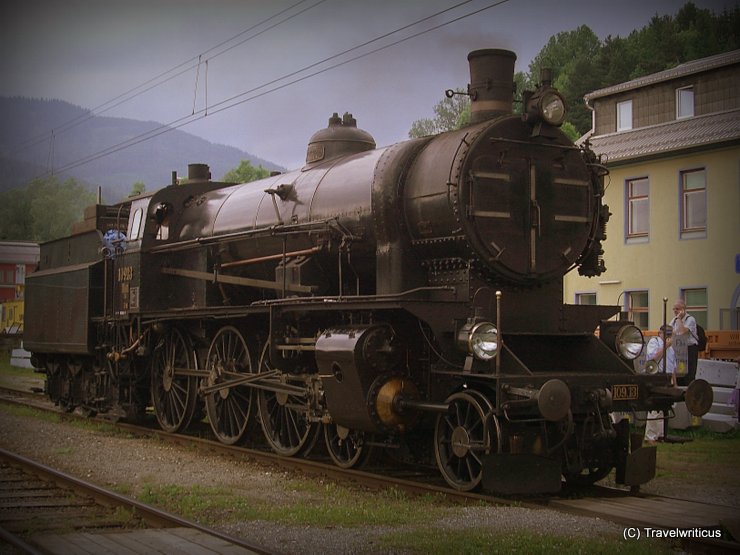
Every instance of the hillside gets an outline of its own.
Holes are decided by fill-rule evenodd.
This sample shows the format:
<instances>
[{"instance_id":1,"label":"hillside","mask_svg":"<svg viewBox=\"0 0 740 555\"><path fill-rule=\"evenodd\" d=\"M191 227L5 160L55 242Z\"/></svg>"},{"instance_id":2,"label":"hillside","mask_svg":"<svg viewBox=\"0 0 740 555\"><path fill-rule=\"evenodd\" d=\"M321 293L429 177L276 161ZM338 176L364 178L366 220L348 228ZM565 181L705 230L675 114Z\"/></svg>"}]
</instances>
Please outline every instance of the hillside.
<instances>
[{"instance_id":1,"label":"hillside","mask_svg":"<svg viewBox=\"0 0 740 555\"><path fill-rule=\"evenodd\" d=\"M89 111L62 101L0 97L0 121L4 122L0 129L0 191L21 186L53 167L54 171L84 159L110 146L117 145L161 127L159 123L101 116L89 117ZM250 160L253 166L261 165L270 170L283 170L275 164L233 147L215 144L180 130L170 130L151 139L61 172L62 179L72 177L93 187L102 186L105 202L114 202L127 195L134 182L141 181L145 183L147 190L154 190L170 183L172 170L182 176L186 176L188 163L206 163L210 165L213 178L218 180L228 171L238 166L241 160ZM52 143L49 139L50 130L59 128Z\"/></svg>"}]
</instances>

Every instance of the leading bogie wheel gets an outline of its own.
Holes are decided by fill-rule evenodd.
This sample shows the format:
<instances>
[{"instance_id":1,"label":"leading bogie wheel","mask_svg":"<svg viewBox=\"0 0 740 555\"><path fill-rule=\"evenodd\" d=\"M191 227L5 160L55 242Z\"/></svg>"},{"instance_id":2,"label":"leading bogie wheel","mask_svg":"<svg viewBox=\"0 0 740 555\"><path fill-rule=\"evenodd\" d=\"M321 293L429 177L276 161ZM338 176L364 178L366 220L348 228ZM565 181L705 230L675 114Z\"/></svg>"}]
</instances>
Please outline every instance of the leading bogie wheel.
<instances>
[{"instance_id":1,"label":"leading bogie wheel","mask_svg":"<svg viewBox=\"0 0 740 555\"><path fill-rule=\"evenodd\" d=\"M342 468L353 468L361 466L368 460L372 447L367 444L366 433L361 431L349 429L334 423L324 425L324 436L327 449L331 458L336 465Z\"/></svg>"},{"instance_id":2,"label":"leading bogie wheel","mask_svg":"<svg viewBox=\"0 0 740 555\"><path fill-rule=\"evenodd\" d=\"M587 487L592 485L608 476L613 468L613 466L609 464L605 464L604 466L595 465L582 469L580 473L575 474L567 473L564 474L565 481L569 486L582 487Z\"/></svg>"},{"instance_id":3,"label":"leading bogie wheel","mask_svg":"<svg viewBox=\"0 0 740 555\"><path fill-rule=\"evenodd\" d=\"M436 458L440 472L451 487L461 491L469 491L478 487L482 481L483 467L482 457L491 452L492 445L489 421L492 407L487 398L479 392L472 390L465 390L451 395L446 401L450 406L449 412L438 415L435 430L434 445Z\"/></svg>"},{"instance_id":4,"label":"leading bogie wheel","mask_svg":"<svg viewBox=\"0 0 740 555\"><path fill-rule=\"evenodd\" d=\"M206 387L225 385L206 395L206 411L212 430L220 442L227 444L236 444L244 435L248 426L252 409L253 397L252 389L247 385L227 385L231 382L254 372L251 355L246 340L236 327L229 326L221 328L211 342L206 360L206 368L209 374Z\"/></svg>"},{"instance_id":5,"label":"leading bogie wheel","mask_svg":"<svg viewBox=\"0 0 740 555\"><path fill-rule=\"evenodd\" d=\"M175 433L186 429L192 420L195 411L198 394L197 387L197 377L187 374L195 368L193 348L181 331L176 328L171 328L161 338L153 350L151 364L151 396L155 414L161 428L166 432Z\"/></svg>"}]
</instances>

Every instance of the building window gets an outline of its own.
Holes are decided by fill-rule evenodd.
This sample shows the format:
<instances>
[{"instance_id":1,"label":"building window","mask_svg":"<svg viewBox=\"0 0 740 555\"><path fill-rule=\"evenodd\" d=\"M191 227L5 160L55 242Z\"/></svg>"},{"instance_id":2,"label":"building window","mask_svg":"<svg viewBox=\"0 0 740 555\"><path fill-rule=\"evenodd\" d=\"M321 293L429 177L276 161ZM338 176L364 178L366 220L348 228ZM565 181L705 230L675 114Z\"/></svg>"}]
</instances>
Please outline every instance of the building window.
<instances>
[{"instance_id":1,"label":"building window","mask_svg":"<svg viewBox=\"0 0 740 555\"><path fill-rule=\"evenodd\" d=\"M649 182L647 178L627 180L626 192L627 196L627 238L648 237L649 233Z\"/></svg>"},{"instance_id":2,"label":"building window","mask_svg":"<svg viewBox=\"0 0 740 555\"><path fill-rule=\"evenodd\" d=\"M631 130L633 126L632 119L632 100L629 100L617 103L617 131L622 131Z\"/></svg>"},{"instance_id":3,"label":"building window","mask_svg":"<svg viewBox=\"0 0 740 555\"><path fill-rule=\"evenodd\" d=\"M689 86L689 87L680 88L676 90L676 115L677 119L690 117L694 117L694 96L693 87Z\"/></svg>"},{"instance_id":4,"label":"building window","mask_svg":"<svg viewBox=\"0 0 740 555\"><path fill-rule=\"evenodd\" d=\"M681 172L681 231L682 237L705 236L706 232L707 218L706 173L704 169L693 170Z\"/></svg>"},{"instance_id":5,"label":"building window","mask_svg":"<svg viewBox=\"0 0 740 555\"><path fill-rule=\"evenodd\" d=\"M596 305L596 293L576 293L575 297L575 301L577 305Z\"/></svg>"},{"instance_id":6,"label":"building window","mask_svg":"<svg viewBox=\"0 0 740 555\"><path fill-rule=\"evenodd\" d=\"M687 312L695 318L697 323L706 329L708 326L708 298L706 288L687 288L681 290L681 296L684 300Z\"/></svg>"},{"instance_id":7,"label":"building window","mask_svg":"<svg viewBox=\"0 0 740 555\"><path fill-rule=\"evenodd\" d=\"M740 307L733 308L720 308L720 330L736 330L740 329Z\"/></svg>"},{"instance_id":8,"label":"building window","mask_svg":"<svg viewBox=\"0 0 740 555\"><path fill-rule=\"evenodd\" d=\"M628 315L628 319L634 322L636 326L640 327L642 329L649 329L649 300L648 291L632 291L626 293L626 298Z\"/></svg>"}]
</instances>

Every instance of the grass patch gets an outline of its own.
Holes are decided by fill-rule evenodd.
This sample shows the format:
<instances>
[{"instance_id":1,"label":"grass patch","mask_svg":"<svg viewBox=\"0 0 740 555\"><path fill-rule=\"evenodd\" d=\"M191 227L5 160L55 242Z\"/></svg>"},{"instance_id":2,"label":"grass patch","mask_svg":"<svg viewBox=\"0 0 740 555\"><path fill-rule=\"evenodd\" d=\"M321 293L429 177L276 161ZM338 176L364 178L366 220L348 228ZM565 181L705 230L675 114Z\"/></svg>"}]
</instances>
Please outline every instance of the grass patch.
<instances>
[{"instance_id":1,"label":"grass patch","mask_svg":"<svg viewBox=\"0 0 740 555\"><path fill-rule=\"evenodd\" d=\"M140 437L134 435L127 431L116 428L113 424L95 420L77 418L73 418L66 414L50 412L36 409L32 407L16 405L8 405L0 404L0 414L6 414L23 417L31 417L51 423L62 423L80 429L105 435L128 439L134 438L143 439L147 439L147 436Z\"/></svg>"},{"instance_id":2,"label":"grass patch","mask_svg":"<svg viewBox=\"0 0 740 555\"><path fill-rule=\"evenodd\" d=\"M121 495L129 497L133 496L133 488L131 484L125 483L116 483L115 485L109 486L111 490Z\"/></svg>"},{"instance_id":3,"label":"grass patch","mask_svg":"<svg viewBox=\"0 0 740 555\"><path fill-rule=\"evenodd\" d=\"M112 515L112 519L116 522L128 527L142 525L141 521L135 513L133 509L129 509L121 506L117 506L114 510Z\"/></svg>"},{"instance_id":4,"label":"grass patch","mask_svg":"<svg viewBox=\"0 0 740 555\"><path fill-rule=\"evenodd\" d=\"M141 493L136 496L137 500L150 505L162 507L169 511L190 519L209 525L214 524L223 518L223 514L233 510L245 516L249 513L243 511L247 501L240 498L226 488L193 486L189 488L177 485L163 485L145 484Z\"/></svg>"},{"instance_id":5,"label":"grass patch","mask_svg":"<svg viewBox=\"0 0 740 555\"><path fill-rule=\"evenodd\" d=\"M445 509L434 496L410 497L400 490L393 488L378 492L361 492L331 483L323 496L314 501L304 500L282 507L270 507L268 519L299 525L355 527L362 526L405 525L431 523L445 514Z\"/></svg>"},{"instance_id":6,"label":"grass patch","mask_svg":"<svg viewBox=\"0 0 740 555\"><path fill-rule=\"evenodd\" d=\"M209 488L201 487L186 488L176 485L157 486L149 484L137 498L142 502L163 507L184 517L208 524L257 520L263 520L291 525L324 527L395 526L431 523L445 514L446 509L440 505L436 496L410 498L398 490L390 490L374 493L364 491L359 495L357 491L332 483L326 483L323 491L315 497L291 498L290 490L310 490L314 487L307 481L304 485L292 480L283 503L261 499L247 499L240 492L218 487Z\"/></svg>"},{"instance_id":7,"label":"grass patch","mask_svg":"<svg viewBox=\"0 0 740 555\"><path fill-rule=\"evenodd\" d=\"M36 409L31 407L18 405L10 405L0 404L0 413L2 413L22 417L33 417L47 422L58 423L63 420L62 415Z\"/></svg>"},{"instance_id":8,"label":"grass patch","mask_svg":"<svg viewBox=\"0 0 740 555\"><path fill-rule=\"evenodd\" d=\"M7 349L0 351L0 386L11 388L21 389L44 388L45 375L41 373L37 373L32 369L17 368L10 365L10 353Z\"/></svg>"},{"instance_id":9,"label":"grass patch","mask_svg":"<svg viewBox=\"0 0 740 555\"><path fill-rule=\"evenodd\" d=\"M69 455L73 453L74 453L74 448L70 446L65 446L67 447L62 447L57 449L54 454L63 455Z\"/></svg>"},{"instance_id":10,"label":"grass patch","mask_svg":"<svg viewBox=\"0 0 740 555\"><path fill-rule=\"evenodd\" d=\"M699 482L716 483L718 474L725 476L733 484L740 485L740 476L732 470L740 458L740 435L735 432L724 434L720 434L704 431L684 436L692 441L685 443L661 443L658 449L658 476L664 476L668 475L678 479L691 479Z\"/></svg>"}]
</instances>

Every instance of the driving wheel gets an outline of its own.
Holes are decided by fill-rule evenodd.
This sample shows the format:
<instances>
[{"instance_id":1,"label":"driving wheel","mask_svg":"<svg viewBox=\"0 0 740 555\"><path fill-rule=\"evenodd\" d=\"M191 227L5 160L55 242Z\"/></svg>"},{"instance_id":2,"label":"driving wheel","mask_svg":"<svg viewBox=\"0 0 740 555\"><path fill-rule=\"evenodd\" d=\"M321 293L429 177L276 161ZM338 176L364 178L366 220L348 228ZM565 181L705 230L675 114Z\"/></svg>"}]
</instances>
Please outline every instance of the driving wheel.
<instances>
[{"instance_id":1,"label":"driving wheel","mask_svg":"<svg viewBox=\"0 0 740 555\"><path fill-rule=\"evenodd\" d=\"M206 395L206 412L213 432L222 443L233 444L239 441L246 432L252 408L253 395L250 386L237 383L228 384L253 373L251 358L247 343L241 333L234 326L227 326L220 329L212 341L207 356L206 368L209 373L206 386L217 388Z\"/></svg>"},{"instance_id":2,"label":"driving wheel","mask_svg":"<svg viewBox=\"0 0 740 555\"><path fill-rule=\"evenodd\" d=\"M282 391L272 391L260 389L257 395L260 420L264 435L271 448L277 453L284 456L293 456L299 454L307 454L315 444L318 436L319 424L310 422L308 418L308 403L303 391L306 382L299 377L293 377L284 373L280 375L277 387L284 386ZM260 372L267 372L271 370L269 363L269 341L267 341L260 357Z\"/></svg>"},{"instance_id":3,"label":"driving wheel","mask_svg":"<svg viewBox=\"0 0 740 555\"><path fill-rule=\"evenodd\" d=\"M194 368L194 357L192 347L180 331L176 328L171 328L160 339L153 351L151 366L151 394L154 411L160 426L164 431L173 433L181 431L187 428L192 420L195 410L197 399L197 378L189 374Z\"/></svg>"}]
</instances>

